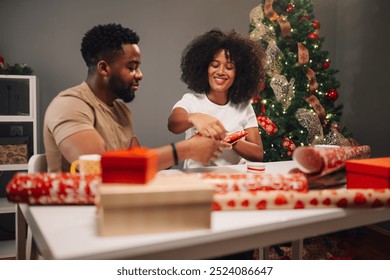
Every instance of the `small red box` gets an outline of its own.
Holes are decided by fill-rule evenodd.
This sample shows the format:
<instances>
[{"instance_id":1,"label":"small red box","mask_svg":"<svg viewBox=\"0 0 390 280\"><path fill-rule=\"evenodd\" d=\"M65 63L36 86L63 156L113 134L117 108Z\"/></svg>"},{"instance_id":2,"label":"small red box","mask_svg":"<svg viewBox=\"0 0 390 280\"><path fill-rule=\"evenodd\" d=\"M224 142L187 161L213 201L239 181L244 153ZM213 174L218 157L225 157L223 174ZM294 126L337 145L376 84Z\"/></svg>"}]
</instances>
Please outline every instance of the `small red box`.
<instances>
[{"instance_id":1,"label":"small red box","mask_svg":"<svg viewBox=\"0 0 390 280\"><path fill-rule=\"evenodd\" d=\"M128 183L145 184L155 177L157 170L157 155L155 151L142 147L123 150L114 150L103 153L101 158L102 176L102 183Z\"/></svg>"},{"instance_id":2,"label":"small red box","mask_svg":"<svg viewBox=\"0 0 390 280\"><path fill-rule=\"evenodd\" d=\"M346 161L347 189L369 188L380 189L386 188L390 188L390 157L386 157L382 158L374 158L368 159L350 160Z\"/></svg>"}]
</instances>

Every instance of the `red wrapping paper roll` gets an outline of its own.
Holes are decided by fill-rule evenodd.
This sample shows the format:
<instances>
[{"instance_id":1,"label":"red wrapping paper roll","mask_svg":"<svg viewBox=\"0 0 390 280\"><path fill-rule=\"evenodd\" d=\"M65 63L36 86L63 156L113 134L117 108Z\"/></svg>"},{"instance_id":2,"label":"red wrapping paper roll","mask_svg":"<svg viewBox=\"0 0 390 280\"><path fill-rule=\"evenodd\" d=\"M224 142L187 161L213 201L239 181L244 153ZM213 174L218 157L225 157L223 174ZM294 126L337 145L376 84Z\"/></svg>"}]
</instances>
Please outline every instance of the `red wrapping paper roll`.
<instances>
[{"instance_id":1,"label":"red wrapping paper roll","mask_svg":"<svg viewBox=\"0 0 390 280\"><path fill-rule=\"evenodd\" d=\"M101 177L98 175L89 175L83 176L79 174L61 173L36 173L32 174L22 173L17 173L7 185L6 190L8 200L12 202L35 204L93 204L97 187L101 182Z\"/></svg>"},{"instance_id":2,"label":"red wrapping paper roll","mask_svg":"<svg viewBox=\"0 0 390 280\"><path fill-rule=\"evenodd\" d=\"M306 192L257 191L241 192L236 192L218 193L214 195L213 202L213 210L217 211L222 210L246 210L289 209L324 208L348 208L365 207L369 208L390 207L390 189L370 189L358 190L336 189L328 189L326 190L313 190Z\"/></svg>"},{"instance_id":3,"label":"red wrapping paper roll","mask_svg":"<svg viewBox=\"0 0 390 280\"><path fill-rule=\"evenodd\" d=\"M320 175L325 175L331 173L340 169L344 167L346 160L368 158L370 155L370 146L346 146L335 148L317 148L305 146L306 147L299 147L295 150L293 154L293 158L297 163L301 171L305 173L320 173Z\"/></svg>"},{"instance_id":4,"label":"red wrapping paper roll","mask_svg":"<svg viewBox=\"0 0 390 280\"><path fill-rule=\"evenodd\" d=\"M200 177L204 180L214 185L216 193L224 193L230 191L253 191L268 190L297 191L304 192L308 190L308 183L306 178L302 173L292 174L270 174L264 173L260 174L250 173L200 173L196 176Z\"/></svg>"}]
</instances>

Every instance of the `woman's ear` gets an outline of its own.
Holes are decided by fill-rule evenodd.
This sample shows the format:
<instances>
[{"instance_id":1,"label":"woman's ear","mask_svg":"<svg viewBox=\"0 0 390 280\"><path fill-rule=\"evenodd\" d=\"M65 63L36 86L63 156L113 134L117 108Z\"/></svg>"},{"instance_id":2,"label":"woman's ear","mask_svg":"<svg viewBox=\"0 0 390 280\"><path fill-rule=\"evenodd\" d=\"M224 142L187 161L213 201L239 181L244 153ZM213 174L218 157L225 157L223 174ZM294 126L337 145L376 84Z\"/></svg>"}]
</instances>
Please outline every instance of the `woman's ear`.
<instances>
[{"instance_id":1,"label":"woman's ear","mask_svg":"<svg viewBox=\"0 0 390 280\"><path fill-rule=\"evenodd\" d=\"M108 64L103 60L102 60L98 62L97 66L97 70L99 73L100 74L104 77L105 77L109 76L110 72L110 68Z\"/></svg>"}]
</instances>

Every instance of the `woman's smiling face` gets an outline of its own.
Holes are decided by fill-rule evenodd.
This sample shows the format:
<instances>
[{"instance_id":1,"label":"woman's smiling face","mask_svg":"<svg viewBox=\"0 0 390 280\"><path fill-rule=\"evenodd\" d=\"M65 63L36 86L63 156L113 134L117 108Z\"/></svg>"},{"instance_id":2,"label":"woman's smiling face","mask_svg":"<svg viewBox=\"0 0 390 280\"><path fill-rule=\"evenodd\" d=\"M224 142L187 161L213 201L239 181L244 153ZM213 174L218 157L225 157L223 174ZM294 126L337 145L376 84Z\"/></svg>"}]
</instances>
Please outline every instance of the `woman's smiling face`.
<instances>
[{"instance_id":1,"label":"woman's smiling face","mask_svg":"<svg viewBox=\"0 0 390 280\"><path fill-rule=\"evenodd\" d=\"M230 59L229 54L222 49L217 52L214 58L210 63L208 67L208 76L210 88L210 92L218 92L227 93L229 88L231 87L234 81L236 73L236 69L234 63Z\"/></svg>"}]
</instances>

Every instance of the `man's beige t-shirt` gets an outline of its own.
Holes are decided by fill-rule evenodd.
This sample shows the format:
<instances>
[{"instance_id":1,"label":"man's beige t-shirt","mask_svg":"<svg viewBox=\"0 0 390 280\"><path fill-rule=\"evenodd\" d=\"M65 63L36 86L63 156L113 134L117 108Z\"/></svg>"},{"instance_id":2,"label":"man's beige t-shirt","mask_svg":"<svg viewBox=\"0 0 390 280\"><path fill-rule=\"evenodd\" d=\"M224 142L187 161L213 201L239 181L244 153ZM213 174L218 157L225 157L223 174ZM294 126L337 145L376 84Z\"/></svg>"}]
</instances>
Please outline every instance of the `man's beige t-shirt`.
<instances>
[{"instance_id":1,"label":"man's beige t-shirt","mask_svg":"<svg viewBox=\"0 0 390 280\"><path fill-rule=\"evenodd\" d=\"M48 160L48 172L68 172L70 165L60 152L58 146L62 140L71 135L81 131L94 129L99 133L106 143L107 150L120 149L125 149L130 147L131 141L135 136L132 125L132 113L122 101L116 100L112 106L108 106L96 97L84 81L81 85L65 90L55 97L48 107L45 116L43 131L44 137L45 152ZM84 140L89 142L89 139Z\"/></svg>"}]
</instances>

